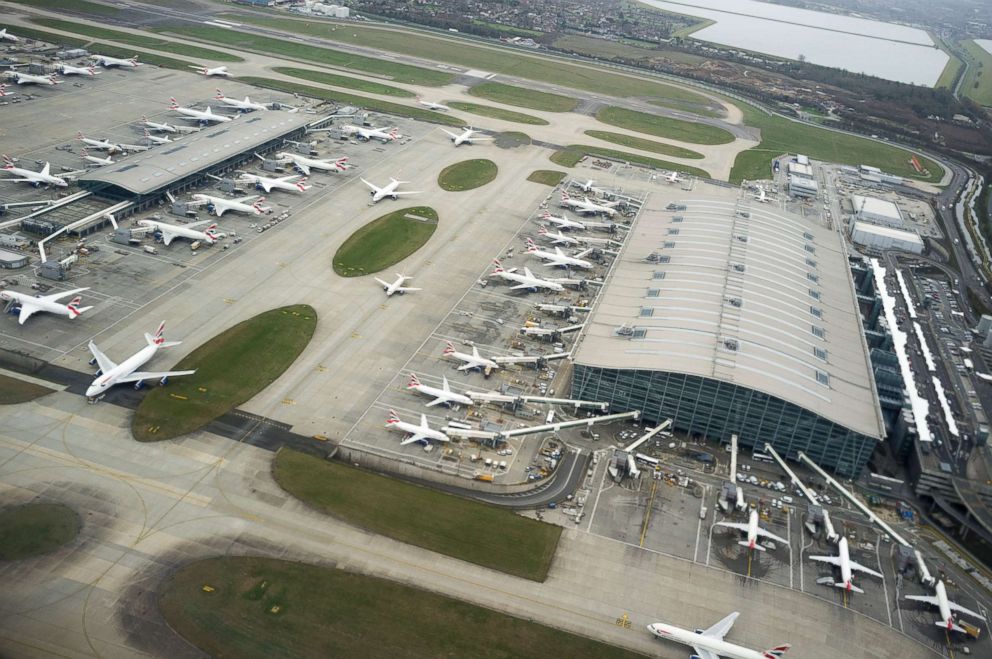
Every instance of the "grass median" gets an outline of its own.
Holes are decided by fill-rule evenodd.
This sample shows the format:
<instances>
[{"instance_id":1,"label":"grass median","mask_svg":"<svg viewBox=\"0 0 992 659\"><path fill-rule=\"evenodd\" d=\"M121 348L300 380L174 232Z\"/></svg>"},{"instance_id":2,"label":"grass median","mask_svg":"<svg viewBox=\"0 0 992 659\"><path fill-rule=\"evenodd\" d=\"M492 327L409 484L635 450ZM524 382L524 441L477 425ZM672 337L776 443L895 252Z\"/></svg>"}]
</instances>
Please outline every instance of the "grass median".
<instances>
[{"instance_id":1,"label":"grass median","mask_svg":"<svg viewBox=\"0 0 992 659\"><path fill-rule=\"evenodd\" d=\"M9 561L33 557L52 551L70 542L78 535L81 525L79 515L72 509L60 504L49 504L33 503L0 510L0 560Z\"/></svg>"},{"instance_id":2,"label":"grass median","mask_svg":"<svg viewBox=\"0 0 992 659\"><path fill-rule=\"evenodd\" d=\"M503 508L467 499L292 450L282 448L276 456L273 469L275 479L286 491L321 511L358 527L413 545L508 574L539 582L546 580L561 533L560 527L517 515Z\"/></svg>"},{"instance_id":3,"label":"grass median","mask_svg":"<svg viewBox=\"0 0 992 659\"><path fill-rule=\"evenodd\" d=\"M599 157L666 170L677 171L704 178L711 178L708 172L699 168L632 153L588 145L569 145L565 148L551 154L550 159L555 164L566 167L573 167L586 156Z\"/></svg>"},{"instance_id":4,"label":"grass median","mask_svg":"<svg viewBox=\"0 0 992 659\"><path fill-rule=\"evenodd\" d=\"M339 248L333 258L333 269L339 275L345 277L356 277L378 272L398 263L415 252L429 240L437 228L438 216L434 209L427 207L409 207L394 211L376 219L357 230Z\"/></svg>"},{"instance_id":5,"label":"grass median","mask_svg":"<svg viewBox=\"0 0 992 659\"><path fill-rule=\"evenodd\" d=\"M352 89L363 92L405 98L413 98L415 94L404 89L382 84L371 80L306 69L302 69L291 67L272 67L274 72L322 84Z\"/></svg>"},{"instance_id":6,"label":"grass median","mask_svg":"<svg viewBox=\"0 0 992 659\"><path fill-rule=\"evenodd\" d=\"M576 99L561 95L544 92L540 92L530 89L494 82L485 82L474 86L469 89L469 94L492 101L525 108L554 112L569 112L575 109L578 103Z\"/></svg>"},{"instance_id":7,"label":"grass median","mask_svg":"<svg viewBox=\"0 0 992 659\"><path fill-rule=\"evenodd\" d=\"M505 121L530 125L548 125L549 122L541 118L492 106L465 102L453 101L448 104L451 108L478 115Z\"/></svg>"},{"instance_id":8,"label":"grass median","mask_svg":"<svg viewBox=\"0 0 992 659\"><path fill-rule=\"evenodd\" d=\"M686 121L628 109L615 106L606 106L596 112L596 119L604 123L628 130L689 143L708 145L726 144L734 141L735 137L728 131L711 125Z\"/></svg>"},{"instance_id":9,"label":"grass median","mask_svg":"<svg viewBox=\"0 0 992 659\"><path fill-rule=\"evenodd\" d=\"M565 177L567 173L554 170L534 170L527 178L527 180L533 182L553 187L559 184Z\"/></svg>"},{"instance_id":10,"label":"grass median","mask_svg":"<svg viewBox=\"0 0 992 659\"><path fill-rule=\"evenodd\" d=\"M585 135L630 148L657 153L674 157L689 159L703 159L704 155L695 151L674 145L662 143L642 138L607 131L591 130L585 130Z\"/></svg>"},{"instance_id":11,"label":"grass median","mask_svg":"<svg viewBox=\"0 0 992 659\"><path fill-rule=\"evenodd\" d=\"M35 8L80 13L103 17L117 17L120 13L120 9L112 6L81 0L9 0L14 3L31 6ZM21 31L12 29L12 33L19 35Z\"/></svg>"},{"instance_id":12,"label":"grass median","mask_svg":"<svg viewBox=\"0 0 992 659\"><path fill-rule=\"evenodd\" d=\"M79 48L85 48L92 53L120 58L128 58L135 55L134 50L92 40L87 38L65 35L32 28L19 27L16 32L17 36L38 40L57 45ZM166 68L189 72L192 62L180 60L151 53L139 53L139 62Z\"/></svg>"},{"instance_id":13,"label":"grass median","mask_svg":"<svg viewBox=\"0 0 992 659\"><path fill-rule=\"evenodd\" d=\"M438 184L444 191L464 191L474 189L487 184L496 178L498 171L496 163L487 159L474 159L452 164L441 171L438 176Z\"/></svg>"},{"instance_id":14,"label":"grass median","mask_svg":"<svg viewBox=\"0 0 992 659\"><path fill-rule=\"evenodd\" d=\"M0 374L0 405L25 403L53 392L54 390L47 387L6 375Z\"/></svg>"},{"instance_id":15,"label":"grass median","mask_svg":"<svg viewBox=\"0 0 992 659\"><path fill-rule=\"evenodd\" d=\"M156 387L149 391L137 408L132 421L132 435L139 441L155 441L173 438L195 431L250 399L276 380L293 363L309 342L316 328L317 314L310 305L294 305L269 310L242 322L206 342L180 361L173 370L197 370L193 375L174 378L167 387Z\"/></svg>"}]
</instances>

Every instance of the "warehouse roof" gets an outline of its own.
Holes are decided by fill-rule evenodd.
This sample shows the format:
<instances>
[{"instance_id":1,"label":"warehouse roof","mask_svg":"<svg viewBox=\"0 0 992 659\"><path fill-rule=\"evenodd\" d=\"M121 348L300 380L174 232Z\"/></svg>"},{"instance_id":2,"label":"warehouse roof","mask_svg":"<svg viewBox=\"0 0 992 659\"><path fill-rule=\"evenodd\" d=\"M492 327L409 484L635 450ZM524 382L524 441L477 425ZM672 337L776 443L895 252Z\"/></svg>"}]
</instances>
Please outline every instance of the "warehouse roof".
<instances>
[{"instance_id":1,"label":"warehouse roof","mask_svg":"<svg viewBox=\"0 0 992 659\"><path fill-rule=\"evenodd\" d=\"M615 369L634 369L684 373L731 383L778 397L867 436L881 437L884 432L846 252L840 234L813 221L758 203L738 212L735 199L696 198L676 201L686 210L672 211L656 207L650 198L632 227L617 262L590 316L573 356L576 364Z\"/></svg>"},{"instance_id":2,"label":"warehouse roof","mask_svg":"<svg viewBox=\"0 0 992 659\"><path fill-rule=\"evenodd\" d=\"M903 230L886 226L878 225L866 222L855 221L852 227L852 233L859 232L869 233L887 237L903 241L916 243L922 246L924 243L922 239L916 232Z\"/></svg>"},{"instance_id":3,"label":"warehouse roof","mask_svg":"<svg viewBox=\"0 0 992 659\"><path fill-rule=\"evenodd\" d=\"M856 213L864 213L892 219L898 221L902 221L902 217L897 205L892 202L872 197L868 197L859 195L852 195L851 197L853 208Z\"/></svg>"}]
</instances>

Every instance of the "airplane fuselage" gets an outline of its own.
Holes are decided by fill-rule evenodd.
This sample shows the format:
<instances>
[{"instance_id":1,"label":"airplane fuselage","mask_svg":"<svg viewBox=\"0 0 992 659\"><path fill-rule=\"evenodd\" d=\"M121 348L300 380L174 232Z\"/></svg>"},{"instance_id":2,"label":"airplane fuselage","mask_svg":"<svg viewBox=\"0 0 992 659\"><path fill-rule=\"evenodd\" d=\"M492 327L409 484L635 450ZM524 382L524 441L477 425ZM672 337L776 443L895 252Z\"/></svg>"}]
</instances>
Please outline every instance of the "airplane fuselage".
<instances>
[{"instance_id":1,"label":"airplane fuselage","mask_svg":"<svg viewBox=\"0 0 992 659\"><path fill-rule=\"evenodd\" d=\"M208 244L214 244L217 240L216 236L209 232L204 232L177 225L173 225L152 220L141 220L138 224L153 230L158 231L170 236L166 242L167 246L173 238L180 237L195 241L202 241Z\"/></svg>"},{"instance_id":2,"label":"airplane fuselage","mask_svg":"<svg viewBox=\"0 0 992 659\"><path fill-rule=\"evenodd\" d=\"M109 371L98 376L87 390L86 394L87 398L95 398L106 392L110 387L114 386L119 378L127 376L136 371L153 357L159 349L158 344L147 345L130 357Z\"/></svg>"},{"instance_id":3,"label":"airplane fuselage","mask_svg":"<svg viewBox=\"0 0 992 659\"><path fill-rule=\"evenodd\" d=\"M387 427L396 429L412 435L418 434L424 436L425 438L440 442L447 442L451 440L443 432L407 422L397 420L395 421L387 422Z\"/></svg>"},{"instance_id":4,"label":"airplane fuselage","mask_svg":"<svg viewBox=\"0 0 992 659\"><path fill-rule=\"evenodd\" d=\"M67 304L43 299L36 297L32 295L15 291L4 290L0 292L0 300L9 301L13 301L18 304L29 303L38 308L39 311L67 317L72 319L79 315L69 308Z\"/></svg>"},{"instance_id":5,"label":"airplane fuselage","mask_svg":"<svg viewBox=\"0 0 992 659\"><path fill-rule=\"evenodd\" d=\"M68 182L62 178L13 166L6 166L1 170L24 178L18 179L3 179L8 180L31 183L35 185L46 184L54 185L57 187L68 187Z\"/></svg>"},{"instance_id":6,"label":"airplane fuselage","mask_svg":"<svg viewBox=\"0 0 992 659\"><path fill-rule=\"evenodd\" d=\"M661 623L655 623L647 626L650 632L659 638L676 642L693 647L698 647L709 651L720 657L727 659L768 659L765 654L717 638L709 637L681 628Z\"/></svg>"},{"instance_id":7,"label":"airplane fuselage","mask_svg":"<svg viewBox=\"0 0 992 659\"><path fill-rule=\"evenodd\" d=\"M532 276L504 271L492 273L506 280L525 285L530 288L537 289L542 288L559 292L564 290L564 287L558 283Z\"/></svg>"},{"instance_id":8,"label":"airplane fuselage","mask_svg":"<svg viewBox=\"0 0 992 659\"><path fill-rule=\"evenodd\" d=\"M457 403L465 405L473 405L474 401L469 397L465 395L422 384L412 386L408 386L408 388L433 397L442 399L444 402Z\"/></svg>"},{"instance_id":9,"label":"airplane fuselage","mask_svg":"<svg viewBox=\"0 0 992 659\"><path fill-rule=\"evenodd\" d=\"M193 194L193 199L213 206L213 211L216 216L221 217L225 211L232 211L253 214L260 214L263 212L257 206L233 200L219 198L203 194Z\"/></svg>"}]
</instances>

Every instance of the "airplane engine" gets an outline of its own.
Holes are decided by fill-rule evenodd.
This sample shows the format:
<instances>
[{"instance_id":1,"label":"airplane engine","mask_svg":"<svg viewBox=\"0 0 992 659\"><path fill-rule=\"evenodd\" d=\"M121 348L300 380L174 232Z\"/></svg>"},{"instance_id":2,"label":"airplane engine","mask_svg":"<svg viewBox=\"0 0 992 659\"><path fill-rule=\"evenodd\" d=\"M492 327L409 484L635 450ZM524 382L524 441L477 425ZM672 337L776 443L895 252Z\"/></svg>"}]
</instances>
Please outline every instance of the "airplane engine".
<instances>
[{"instance_id":1,"label":"airplane engine","mask_svg":"<svg viewBox=\"0 0 992 659\"><path fill-rule=\"evenodd\" d=\"M93 358L89 360L88 364L92 366L97 364L97 360L94 358Z\"/></svg>"},{"instance_id":2,"label":"airplane engine","mask_svg":"<svg viewBox=\"0 0 992 659\"><path fill-rule=\"evenodd\" d=\"M159 384L161 386L165 386L168 382L168 376L164 376L160 379Z\"/></svg>"},{"instance_id":3,"label":"airplane engine","mask_svg":"<svg viewBox=\"0 0 992 659\"><path fill-rule=\"evenodd\" d=\"M143 380L137 380L139 381L135 382L134 387L135 390L139 390L143 388L144 382Z\"/></svg>"}]
</instances>

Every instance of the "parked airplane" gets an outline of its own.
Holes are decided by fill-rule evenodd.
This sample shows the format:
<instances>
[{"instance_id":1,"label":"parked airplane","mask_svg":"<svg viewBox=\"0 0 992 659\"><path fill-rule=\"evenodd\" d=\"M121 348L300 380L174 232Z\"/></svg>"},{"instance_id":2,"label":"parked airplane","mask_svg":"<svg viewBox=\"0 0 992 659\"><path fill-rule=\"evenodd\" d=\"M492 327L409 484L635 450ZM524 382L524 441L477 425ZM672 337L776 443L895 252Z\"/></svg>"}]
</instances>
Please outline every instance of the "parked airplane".
<instances>
[{"instance_id":1,"label":"parked airplane","mask_svg":"<svg viewBox=\"0 0 992 659\"><path fill-rule=\"evenodd\" d=\"M7 28L3 28L0 32L0 41L20 42L19 38L12 34L8 33Z\"/></svg>"},{"instance_id":2,"label":"parked airplane","mask_svg":"<svg viewBox=\"0 0 992 659\"><path fill-rule=\"evenodd\" d=\"M130 144L124 143L120 143L115 145L121 150L126 153L132 153L148 151L152 147L145 145Z\"/></svg>"},{"instance_id":3,"label":"parked airplane","mask_svg":"<svg viewBox=\"0 0 992 659\"><path fill-rule=\"evenodd\" d=\"M847 538L841 535L838 545L838 556L809 556L810 560L832 564L840 568L841 576L841 581L833 583L834 587L842 588L850 592L864 593L864 591L853 584L852 575L852 570L859 571L876 577L880 579L884 578L882 574L850 560Z\"/></svg>"},{"instance_id":4,"label":"parked airplane","mask_svg":"<svg viewBox=\"0 0 992 659\"><path fill-rule=\"evenodd\" d=\"M406 280L413 279L409 276L405 276L401 274L397 274L397 279L392 283L390 283L378 278L374 278L382 287L388 297L397 293L401 295L411 291L418 291L423 290L420 288L404 287L403 284Z\"/></svg>"},{"instance_id":5,"label":"parked airplane","mask_svg":"<svg viewBox=\"0 0 992 659\"><path fill-rule=\"evenodd\" d=\"M119 145L111 143L105 139L99 140L85 137L82 132L77 132L76 138L87 146L100 150L108 151L108 154L113 154L123 150Z\"/></svg>"},{"instance_id":6,"label":"parked airplane","mask_svg":"<svg viewBox=\"0 0 992 659\"><path fill-rule=\"evenodd\" d=\"M307 178L299 174L295 174L278 178L271 178L248 173L241 173L238 179L239 181L253 185L258 189L263 189L267 195L274 189L280 189L295 192L303 192L310 189L312 186L306 184Z\"/></svg>"},{"instance_id":7,"label":"parked airplane","mask_svg":"<svg viewBox=\"0 0 992 659\"><path fill-rule=\"evenodd\" d=\"M445 404L457 403L465 405L473 405L474 401L469 397L465 395L452 392L445 376L442 376L442 389L422 384L419 379L415 374L411 373L407 388L409 390L415 390L426 395L434 397L434 400L426 404L427 407L432 407L436 405Z\"/></svg>"},{"instance_id":8,"label":"parked airplane","mask_svg":"<svg viewBox=\"0 0 992 659\"><path fill-rule=\"evenodd\" d=\"M735 529L747 533L747 541L740 541L737 543L750 549L756 549L763 552L767 550L756 542L759 537L766 537L784 544L789 545L788 541L760 527L758 523L758 511L755 509L751 509L749 520L748 524L731 522L717 522L716 525Z\"/></svg>"},{"instance_id":9,"label":"parked airplane","mask_svg":"<svg viewBox=\"0 0 992 659\"><path fill-rule=\"evenodd\" d=\"M681 182L685 179L680 175L680 173L676 171L672 171L667 175L665 177L666 182L673 183Z\"/></svg>"},{"instance_id":10,"label":"parked airplane","mask_svg":"<svg viewBox=\"0 0 992 659\"><path fill-rule=\"evenodd\" d=\"M216 232L217 224L207 220L192 223L185 225L174 225L154 220L140 220L138 224L154 232L160 232L165 246L169 246L175 237L185 238L191 241L201 241L211 245L220 240ZM197 231L196 227L209 224L204 231Z\"/></svg>"},{"instance_id":11,"label":"parked airplane","mask_svg":"<svg viewBox=\"0 0 992 659\"><path fill-rule=\"evenodd\" d=\"M388 197L397 200L399 196L403 196L420 194L420 191L396 191L400 184L408 183L405 181L400 181L394 178L390 178L390 183L380 188L372 183L362 178L362 182L366 184L371 190L372 202L376 203Z\"/></svg>"},{"instance_id":12,"label":"parked airplane","mask_svg":"<svg viewBox=\"0 0 992 659\"><path fill-rule=\"evenodd\" d=\"M439 111L447 111L451 109L450 107L439 103L425 100L418 96L416 98L417 103L428 108L432 110Z\"/></svg>"},{"instance_id":13,"label":"parked airplane","mask_svg":"<svg viewBox=\"0 0 992 659\"><path fill-rule=\"evenodd\" d=\"M22 326L29 317L38 312L46 312L64 316L74 319L92 307L79 308L82 298L76 294L90 289L85 287L43 296L35 296L30 294L7 290L0 291L0 300L11 302L20 307L18 321ZM56 301L60 299L71 295L77 295L66 305Z\"/></svg>"},{"instance_id":14,"label":"parked airplane","mask_svg":"<svg viewBox=\"0 0 992 659\"><path fill-rule=\"evenodd\" d=\"M410 434L410 436L400 442L401 445L406 445L424 440L430 440L440 442L450 442L449 438L444 432L430 428L427 421L426 415L421 414L421 421L420 425L413 424L401 421L397 413L391 409L385 426L390 429L394 428Z\"/></svg>"},{"instance_id":15,"label":"parked airplane","mask_svg":"<svg viewBox=\"0 0 992 659\"><path fill-rule=\"evenodd\" d=\"M232 117L213 113L209 105L205 111L180 106L175 98L170 98L170 104L169 109L177 112L185 118L196 120L201 123L220 122L228 122L232 121Z\"/></svg>"},{"instance_id":16,"label":"parked airplane","mask_svg":"<svg viewBox=\"0 0 992 659\"><path fill-rule=\"evenodd\" d=\"M231 75L226 66L222 66L213 68L208 68L203 66L193 65L189 65L189 68L195 69L197 73L210 77L213 76L230 77Z\"/></svg>"},{"instance_id":17,"label":"parked airplane","mask_svg":"<svg viewBox=\"0 0 992 659\"><path fill-rule=\"evenodd\" d=\"M614 206L619 202L614 202L607 204L598 204L591 201L585 196L582 200L572 199L566 191L562 189L560 207L569 208L574 212L582 214L604 214L613 217L617 212Z\"/></svg>"},{"instance_id":18,"label":"parked airplane","mask_svg":"<svg viewBox=\"0 0 992 659\"><path fill-rule=\"evenodd\" d=\"M161 123L150 121L146 116L142 116L141 123L150 129L159 132L177 133L178 131L177 127L167 123Z\"/></svg>"},{"instance_id":19,"label":"parked airplane","mask_svg":"<svg viewBox=\"0 0 992 659\"><path fill-rule=\"evenodd\" d=\"M28 182L37 187L42 184L51 185L58 187L67 187L68 183L65 179L51 174L50 171L50 165L47 161L40 172L35 172L15 166L13 161L8 155L3 154L3 170L22 178L6 178L0 179L0 181L23 182Z\"/></svg>"},{"instance_id":20,"label":"parked airplane","mask_svg":"<svg viewBox=\"0 0 992 659\"><path fill-rule=\"evenodd\" d=\"M180 376L194 374L195 370L155 372L141 372L137 370L154 356L159 349L180 345L180 341L170 342L164 341L164 321L162 321L154 335L144 333L147 345L120 364L116 364L101 351L93 341L88 342L93 358L90 363L99 366L98 376L86 391L87 398L92 399L100 397L111 387L117 384L134 382L136 390L140 388L144 380L157 379L164 385L170 376Z\"/></svg>"},{"instance_id":21,"label":"parked airplane","mask_svg":"<svg viewBox=\"0 0 992 659\"><path fill-rule=\"evenodd\" d=\"M467 127L461 134L455 134L444 129L442 129L451 139L451 140L456 148L462 144L474 144L475 142L486 141L491 141L495 139L492 137L473 137L474 134L480 132Z\"/></svg>"},{"instance_id":22,"label":"parked airplane","mask_svg":"<svg viewBox=\"0 0 992 659\"><path fill-rule=\"evenodd\" d=\"M377 139L384 143L394 141L402 138L397 128L366 128L361 126L351 125L344 125L342 130L345 134L352 135L361 140L369 141L373 139Z\"/></svg>"},{"instance_id":23,"label":"parked airplane","mask_svg":"<svg viewBox=\"0 0 992 659\"><path fill-rule=\"evenodd\" d=\"M107 68L113 67L134 68L140 66L137 55L124 59L101 55L92 55L91 58L95 60L95 63Z\"/></svg>"},{"instance_id":24,"label":"parked airplane","mask_svg":"<svg viewBox=\"0 0 992 659\"><path fill-rule=\"evenodd\" d=\"M725 641L724 637L729 633L740 612L733 612L712 626L704 630L692 631L658 622L647 626L648 630L658 638L674 641L694 648L694 659L718 659L722 657L729 659L780 659L791 648L791 644L782 644L763 652L756 651Z\"/></svg>"},{"instance_id":25,"label":"parked airplane","mask_svg":"<svg viewBox=\"0 0 992 659\"><path fill-rule=\"evenodd\" d=\"M764 187L758 185L757 190L757 194L753 197L760 203L767 203L773 200L767 196L767 192Z\"/></svg>"},{"instance_id":26,"label":"parked airplane","mask_svg":"<svg viewBox=\"0 0 992 659\"><path fill-rule=\"evenodd\" d=\"M63 82L56 79L55 74L41 75L36 75L15 71L6 74L9 78L14 80L18 85L27 84L34 84L55 86Z\"/></svg>"},{"instance_id":27,"label":"parked airplane","mask_svg":"<svg viewBox=\"0 0 992 659\"><path fill-rule=\"evenodd\" d=\"M557 216L551 215L549 211L545 211L541 216L542 219L553 224L560 229L565 229L583 231L587 229L586 225L581 222L569 219L563 216Z\"/></svg>"},{"instance_id":28,"label":"parked airplane","mask_svg":"<svg viewBox=\"0 0 992 659\"><path fill-rule=\"evenodd\" d=\"M573 257L565 254L558 246L554 247L555 252L549 252L542 250L529 238L527 238L527 248L526 252L547 262L543 265L549 266L566 267L575 267L585 269L590 269L594 266L591 262L580 258L592 252L591 248L583 251Z\"/></svg>"},{"instance_id":29,"label":"parked airplane","mask_svg":"<svg viewBox=\"0 0 992 659\"><path fill-rule=\"evenodd\" d=\"M209 211L219 218L228 210L259 215L272 210L261 205L266 199L255 195L251 195L235 199L225 199L203 194L192 194L193 201L191 205L207 205Z\"/></svg>"},{"instance_id":30,"label":"parked airplane","mask_svg":"<svg viewBox=\"0 0 992 659\"><path fill-rule=\"evenodd\" d=\"M223 92L219 89L216 89L217 94L214 99L229 107L234 108L242 112L255 111L255 110L268 111L269 107L264 104L252 102L247 95L242 101L224 96Z\"/></svg>"},{"instance_id":31,"label":"parked airplane","mask_svg":"<svg viewBox=\"0 0 992 659\"><path fill-rule=\"evenodd\" d=\"M303 175L309 175L313 169L322 171L341 172L346 171L349 167L347 164L347 157L341 157L334 160L309 158L301 155L290 152L280 152L275 154L274 158L279 161L285 163L292 163Z\"/></svg>"},{"instance_id":32,"label":"parked airplane","mask_svg":"<svg viewBox=\"0 0 992 659\"><path fill-rule=\"evenodd\" d=\"M174 141L169 138L161 136L156 136L151 134L147 128L144 131L144 135L145 139L151 142L156 145L171 143Z\"/></svg>"},{"instance_id":33,"label":"parked airplane","mask_svg":"<svg viewBox=\"0 0 992 659\"><path fill-rule=\"evenodd\" d=\"M100 74L93 66L81 67L73 66L68 64L61 64L59 68L61 75L82 75L92 77Z\"/></svg>"},{"instance_id":34,"label":"parked airplane","mask_svg":"<svg viewBox=\"0 0 992 659\"><path fill-rule=\"evenodd\" d=\"M559 283L541 278L536 276L525 266L523 274L518 273L513 269L509 270L504 270L499 260L494 259L495 270L488 276L497 276L502 278L507 281L516 282L516 285L510 287L510 290L516 290L527 289L535 291L539 289L546 289L559 292L564 290L564 287Z\"/></svg>"},{"instance_id":35,"label":"parked airplane","mask_svg":"<svg viewBox=\"0 0 992 659\"><path fill-rule=\"evenodd\" d=\"M962 613L983 621L985 617L981 614L959 605L949 600L947 596L945 584L941 580L936 582L935 591L935 596L928 596L906 595L905 599L922 602L939 608L941 620L935 621L935 625L950 631L965 632L965 630L955 622L952 612Z\"/></svg>"},{"instance_id":36,"label":"parked airplane","mask_svg":"<svg viewBox=\"0 0 992 659\"><path fill-rule=\"evenodd\" d=\"M542 226L538 230L538 234L543 237L551 240L553 244L576 245L580 244L580 241L576 238L557 232L550 232L547 228Z\"/></svg>"},{"instance_id":37,"label":"parked airplane","mask_svg":"<svg viewBox=\"0 0 992 659\"><path fill-rule=\"evenodd\" d=\"M79 155L84 159L99 166L103 166L115 164L115 162L109 157L103 158L89 154L87 148L82 148Z\"/></svg>"},{"instance_id":38,"label":"parked airplane","mask_svg":"<svg viewBox=\"0 0 992 659\"><path fill-rule=\"evenodd\" d=\"M477 348L473 345L471 354L459 352L450 341L445 341L446 346L442 353L443 356L452 358L464 362L457 370L462 371L473 369L491 369L495 370L500 367L495 361L482 357L479 353Z\"/></svg>"},{"instance_id":39,"label":"parked airplane","mask_svg":"<svg viewBox=\"0 0 992 659\"><path fill-rule=\"evenodd\" d=\"M584 183L580 183L577 181L572 182L580 189L585 193L593 193L595 190L594 185L595 181L590 179Z\"/></svg>"}]
</instances>

